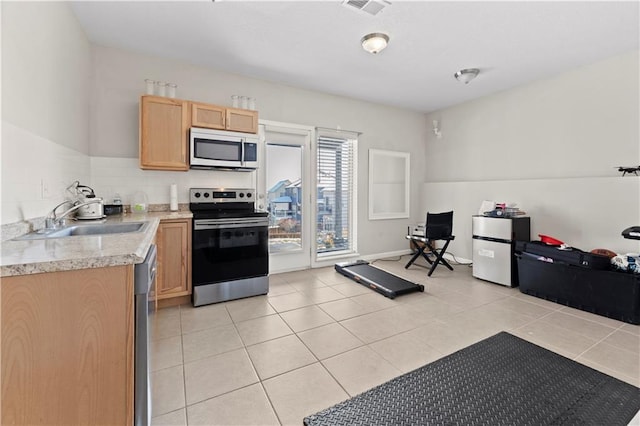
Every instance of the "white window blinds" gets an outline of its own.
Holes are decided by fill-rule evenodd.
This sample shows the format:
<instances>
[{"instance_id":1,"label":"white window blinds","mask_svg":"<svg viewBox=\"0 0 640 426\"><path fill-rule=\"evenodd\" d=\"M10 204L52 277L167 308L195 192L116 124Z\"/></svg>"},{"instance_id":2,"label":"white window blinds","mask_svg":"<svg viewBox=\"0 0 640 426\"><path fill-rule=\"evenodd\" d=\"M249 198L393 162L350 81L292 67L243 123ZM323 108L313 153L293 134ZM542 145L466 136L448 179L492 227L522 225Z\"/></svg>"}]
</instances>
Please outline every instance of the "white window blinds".
<instances>
[{"instance_id":1,"label":"white window blinds","mask_svg":"<svg viewBox=\"0 0 640 426\"><path fill-rule=\"evenodd\" d=\"M356 251L355 237L356 233L355 212L357 200L356 173L357 134L349 132L347 136L337 136L319 130L317 144L317 222L316 234L317 240L317 255L337 254L341 252L352 252Z\"/></svg>"}]
</instances>

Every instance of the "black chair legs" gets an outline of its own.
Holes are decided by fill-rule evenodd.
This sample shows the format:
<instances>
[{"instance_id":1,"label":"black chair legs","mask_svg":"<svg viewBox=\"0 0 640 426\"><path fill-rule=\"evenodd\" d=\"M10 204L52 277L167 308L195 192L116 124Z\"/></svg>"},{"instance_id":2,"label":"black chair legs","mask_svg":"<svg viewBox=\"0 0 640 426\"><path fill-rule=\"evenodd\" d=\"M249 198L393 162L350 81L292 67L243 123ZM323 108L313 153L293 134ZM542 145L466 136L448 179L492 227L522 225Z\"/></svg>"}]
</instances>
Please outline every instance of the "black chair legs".
<instances>
[{"instance_id":1,"label":"black chair legs","mask_svg":"<svg viewBox=\"0 0 640 426\"><path fill-rule=\"evenodd\" d=\"M428 243L426 243L430 250L437 258L432 262L432 265L428 273L429 278L439 263L445 266L450 270L453 271L452 267L443 257L451 240L447 240L444 246L440 252L437 252L435 248L434 248Z\"/></svg>"},{"instance_id":2,"label":"black chair legs","mask_svg":"<svg viewBox=\"0 0 640 426\"><path fill-rule=\"evenodd\" d=\"M430 265L434 263L429 259L427 255L424 251L427 246L425 245L422 246L417 244L412 240L410 240L411 245L417 250L416 252L405 266L405 269L408 269L410 265L414 263L417 258L421 256L430 264Z\"/></svg>"},{"instance_id":3,"label":"black chair legs","mask_svg":"<svg viewBox=\"0 0 640 426\"><path fill-rule=\"evenodd\" d=\"M454 238L453 236L443 240L446 241L444 247L439 251L431 245L429 241L423 238L416 238L408 236L407 238L409 239L412 246L416 249L416 253L411 258L405 266L407 270L419 257L423 257L431 266L427 276L431 276L436 267L441 264L448 268L449 270L453 271L453 268L444 257L449 244ZM428 253L425 253L426 248L435 257L434 261L430 259ZM413 239L420 241L422 245L417 244Z\"/></svg>"}]
</instances>

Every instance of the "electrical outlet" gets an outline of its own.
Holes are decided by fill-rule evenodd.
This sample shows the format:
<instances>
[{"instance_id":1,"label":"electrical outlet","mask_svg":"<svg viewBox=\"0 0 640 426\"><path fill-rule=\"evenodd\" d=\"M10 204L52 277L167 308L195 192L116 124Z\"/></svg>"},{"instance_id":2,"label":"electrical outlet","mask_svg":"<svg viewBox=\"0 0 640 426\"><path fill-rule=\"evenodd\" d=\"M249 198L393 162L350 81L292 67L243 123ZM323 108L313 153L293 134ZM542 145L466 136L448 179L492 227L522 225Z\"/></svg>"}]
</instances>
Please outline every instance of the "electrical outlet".
<instances>
[{"instance_id":1,"label":"electrical outlet","mask_svg":"<svg viewBox=\"0 0 640 426\"><path fill-rule=\"evenodd\" d=\"M41 179L41 199L46 199L50 198L50 190L49 186L45 181L44 179Z\"/></svg>"}]
</instances>

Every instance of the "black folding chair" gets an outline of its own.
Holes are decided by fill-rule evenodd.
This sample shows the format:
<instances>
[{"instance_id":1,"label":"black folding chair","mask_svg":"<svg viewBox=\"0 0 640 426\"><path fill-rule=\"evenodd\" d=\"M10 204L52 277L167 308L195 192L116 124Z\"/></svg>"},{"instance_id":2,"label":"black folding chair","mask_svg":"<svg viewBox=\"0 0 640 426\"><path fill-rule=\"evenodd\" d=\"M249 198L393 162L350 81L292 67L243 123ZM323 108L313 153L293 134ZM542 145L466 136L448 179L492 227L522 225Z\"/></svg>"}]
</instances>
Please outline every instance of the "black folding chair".
<instances>
[{"instance_id":1,"label":"black folding chair","mask_svg":"<svg viewBox=\"0 0 640 426\"><path fill-rule=\"evenodd\" d=\"M410 235L406 237L412 242L412 244L416 247L417 251L405 266L406 270L418 257L422 256L431 266L427 276L431 276L438 264L442 264L452 271L452 267L443 257L446 252L449 243L455 239L452 233L453 211L440 213L427 213L424 237ZM432 246L432 241L441 240L446 241L442 249L438 250ZM433 262L425 252L426 248L436 257ZM417 245L416 241L422 243Z\"/></svg>"}]
</instances>

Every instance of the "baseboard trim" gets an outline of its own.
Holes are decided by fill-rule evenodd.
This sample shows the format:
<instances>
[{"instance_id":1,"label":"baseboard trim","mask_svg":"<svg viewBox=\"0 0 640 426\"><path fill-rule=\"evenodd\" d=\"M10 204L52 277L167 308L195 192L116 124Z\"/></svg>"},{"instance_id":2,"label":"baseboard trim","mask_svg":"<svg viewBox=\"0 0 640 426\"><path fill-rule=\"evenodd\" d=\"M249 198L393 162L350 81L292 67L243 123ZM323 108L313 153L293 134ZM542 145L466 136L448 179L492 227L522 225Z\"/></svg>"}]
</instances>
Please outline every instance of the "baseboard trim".
<instances>
[{"instance_id":1,"label":"baseboard trim","mask_svg":"<svg viewBox=\"0 0 640 426\"><path fill-rule=\"evenodd\" d=\"M401 250L364 255L356 254L350 256L340 257L339 259L335 259L317 262L312 265L310 269L314 269L333 266L338 262L349 262L361 259L371 262L384 259L414 254L410 249ZM460 264L472 263L472 261L468 259L456 256L456 260L454 260L453 255L448 252L443 256L446 260ZM306 269L293 268L283 270L273 271L270 273L275 274L298 271Z\"/></svg>"}]
</instances>

